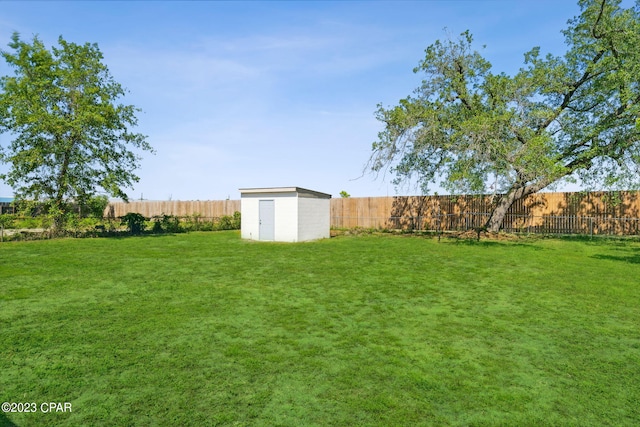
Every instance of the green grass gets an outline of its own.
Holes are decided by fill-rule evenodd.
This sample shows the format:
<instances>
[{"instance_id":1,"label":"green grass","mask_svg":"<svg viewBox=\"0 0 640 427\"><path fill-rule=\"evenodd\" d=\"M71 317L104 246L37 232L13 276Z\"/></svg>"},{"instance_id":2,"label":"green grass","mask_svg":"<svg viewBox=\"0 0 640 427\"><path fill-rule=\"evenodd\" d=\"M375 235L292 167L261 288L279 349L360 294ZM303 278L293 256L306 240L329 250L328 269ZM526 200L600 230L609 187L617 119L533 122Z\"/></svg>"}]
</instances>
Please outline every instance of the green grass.
<instances>
[{"instance_id":1,"label":"green grass","mask_svg":"<svg viewBox=\"0 0 640 427\"><path fill-rule=\"evenodd\" d=\"M395 236L344 236L311 243L285 244L241 241L237 231L108 239L68 239L0 244L0 402L71 402L72 413L0 413L0 426L82 425L269 426L433 425L438 426L634 426L640 424L640 242L612 240L535 240L519 242L470 242Z\"/></svg>"}]
</instances>

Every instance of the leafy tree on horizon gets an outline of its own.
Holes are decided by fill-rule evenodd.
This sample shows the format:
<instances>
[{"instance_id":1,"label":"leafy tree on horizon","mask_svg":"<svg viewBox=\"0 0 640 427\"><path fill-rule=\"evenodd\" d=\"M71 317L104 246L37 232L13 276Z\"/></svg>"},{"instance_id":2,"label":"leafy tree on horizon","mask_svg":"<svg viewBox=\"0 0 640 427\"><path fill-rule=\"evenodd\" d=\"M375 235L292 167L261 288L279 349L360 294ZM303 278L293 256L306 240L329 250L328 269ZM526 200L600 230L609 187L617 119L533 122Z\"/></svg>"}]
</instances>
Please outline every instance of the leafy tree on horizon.
<instances>
[{"instance_id":1,"label":"leafy tree on horizon","mask_svg":"<svg viewBox=\"0 0 640 427\"><path fill-rule=\"evenodd\" d=\"M495 207L486 224L488 231L498 231L509 208L516 201L560 182L581 181L586 187L599 185L609 189L631 188L640 182L640 0L634 8L622 9L619 0L580 0L581 15L568 21L568 28L563 31L568 49L563 56L541 55L539 46L524 54L524 66L513 76L491 73L491 64L472 48L473 36L467 31L457 40L437 41L426 49L426 56L414 70L426 76L415 94L399 101L399 105L387 108L378 104L377 117L385 126L373 146L368 168L376 172L389 168L396 174L395 183L416 179L426 193L430 184L435 183L454 193L495 193Z\"/></svg>"},{"instance_id":2,"label":"leafy tree on horizon","mask_svg":"<svg viewBox=\"0 0 640 427\"><path fill-rule=\"evenodd\" d=\"M58 40L59 46L48 50L36 35L30 43L22 41L18 33L14 33L9 44L11 51L0 51L2 56L15 73L0 78L0 132L8 132L13 139L6 147L0 147L0 160L10 165L9 171L1 176L13 189L17 199L43 203L58 228L64 226L64 219L70 208L70 202L84 204L100 192L127 200L123 187L130 187L139 179L134 172L139 166L140 157L130 149L153 151L145 136L128 130L137 125L136 107L120 104L119 99L125 95L125 90L115 81L102 61L103 56L97 45L88 43L81 45L65 41L61 36Z\"/></svg>"}]
</instances>

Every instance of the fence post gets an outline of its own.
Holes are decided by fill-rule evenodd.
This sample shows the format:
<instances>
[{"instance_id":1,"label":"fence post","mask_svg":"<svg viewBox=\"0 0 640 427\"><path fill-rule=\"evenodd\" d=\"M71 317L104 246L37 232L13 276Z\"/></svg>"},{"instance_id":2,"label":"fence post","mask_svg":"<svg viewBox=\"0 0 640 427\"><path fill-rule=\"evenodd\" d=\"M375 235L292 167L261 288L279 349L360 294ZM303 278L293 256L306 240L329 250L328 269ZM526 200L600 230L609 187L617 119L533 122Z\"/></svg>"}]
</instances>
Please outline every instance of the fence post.
<instances>
[{"instance_id":1,"label":"fence post","mask_svg":"<svg viewBox=\"0 0 640 427\"><path fill-rule=\"evenodd\" d=\"M590 238L593 238L593 217L589 217L590 229Z\"/></svg>"},{"instance_id":2,"label":"fence post","mask_svg":"<svg viewBox=\"0 0 640 427\"><path fill-rule=\"evenodd\" d=\"M0 242L3 242L4 230L4 226L2 225L0 225Z\"/></svg>"}]
</instances>

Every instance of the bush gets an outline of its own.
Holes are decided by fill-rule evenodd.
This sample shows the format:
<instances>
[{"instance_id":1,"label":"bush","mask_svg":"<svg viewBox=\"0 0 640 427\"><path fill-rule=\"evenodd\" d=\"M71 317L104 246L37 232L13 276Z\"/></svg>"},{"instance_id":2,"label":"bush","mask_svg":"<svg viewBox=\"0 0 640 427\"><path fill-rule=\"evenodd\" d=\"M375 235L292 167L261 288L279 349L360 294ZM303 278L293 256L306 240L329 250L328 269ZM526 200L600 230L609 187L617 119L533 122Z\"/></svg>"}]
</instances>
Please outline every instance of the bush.
<instances>
[{"instance_id":1,"label":"bush","mask_svg":"<svg viewBox=\"0 0 640 427\"><path fill-rule=\"evenodd\" d=\"M90 216L96 218L101 218L104 216L104 212L109 203L108 197L103 195L102 195L89 198L83 207L83 213L86 212L84 216Z\"/></svg>"},{"instance_id":2,"label":"bush","mask_svg":"<svg viewBox=\"0 0 640 427\"><path fill-rule=\"evenodd\" d=\"M241 221L241 213L237 211L231 216L226 215L221 217L216 228L218 230L231 230L240 229Z\"/></svg>"},{"instance_id":3,"label":"bush","mask_svg":"<svg viewBox=\"0 0 640 427\"><path fill-rule=\"evenodd\" d=\"M13 228L13 223L15 219L15 215L13 214L0 214L0 225L4 228Z\"/></svg>"},{"instance_id":4,"label":"bush","mask_svg":"<svg viewBox=\"0 0 640 427\"><path fill-rule=\"evenodd\" d=\"M213 221L205 221L198 224L198 231L213 231L215 230L215 226Z\"/></svg>"},{"instance_id":5,"label":"bush","mask_svg":"<svg viewBox=\"0 0 640 427\"><path fill-rule=\"evenodd\" d=\"M155 234L162 233L163 231L160 221L154 219L152 228L151 232Z\"/></svg>"},{"instance_id":6,"label":"bush","mask_svg":"<svg viewBox=\"0 0 640 427\"><path fill-rule=\"evenodd\" d=\"M13 222L13 227L17 229L21 229L48 228L51 226L52 222L51 218L45 215L38 217L30 217L16 218Z\"/></svg>"},{"instance_id":7,"label":"bush","mask_svg":"<svg viewBox=\"0 0 640 427\"><path fill-rule=\"evenodd\" d=\"M203 217L200 213L195 213L191 216L188 216L184 218L182 225L185 231L201 231L203 226L206 221L203 221Z\"/></svg>"},{"instance_id":8,"label":"bush","mask_svg":"<svg viewBox=\"0 0 640 427\"><path fill-rule=\"evenodd\" d=\"M184 231L180 223L180 218L177 216L163 214L159 216L153 217L154 224L153 225L152 232L157 233L167 232L170 233L179 233Z\"/></svg>"},{"instance_id":9,"label":"bush","mask_svg":"<svg viewBox=\"0 0 640 427\"><path fill-rule=\"evenodd\" d=\"M132 212L120 217L122 225L126 225L128 230L132 234L139 234L143 232L146 226L145 221L147 220L142 214Z\"/></svg>"},{"instance_id":10,"label":"bush","mask_svg":"<svg viewBox=\"0 0 640 427\"><path fill-rule=\"evenodd\" d=\"M230 216L222 216L219 221L218 224L217 229L220 230L228 230L233 229L233 218Z\"/></svg>"}]
</instances>

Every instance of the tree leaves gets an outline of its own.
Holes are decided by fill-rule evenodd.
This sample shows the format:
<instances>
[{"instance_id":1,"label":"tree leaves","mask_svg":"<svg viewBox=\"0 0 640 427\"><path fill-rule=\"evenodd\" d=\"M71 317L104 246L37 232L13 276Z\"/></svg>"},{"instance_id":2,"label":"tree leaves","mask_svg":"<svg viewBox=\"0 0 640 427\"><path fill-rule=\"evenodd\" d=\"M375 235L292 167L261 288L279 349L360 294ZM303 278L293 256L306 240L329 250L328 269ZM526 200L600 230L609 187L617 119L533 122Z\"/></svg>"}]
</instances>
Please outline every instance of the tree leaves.
<instances>
[{"instance_id":1,"label":"tree leaves","mask_svg":"<svg viewBox=\"0 0 640 427\"><path fill-rule=\"evenodd\" d=\"M131 149L153 151L143 135L128 131L137 125L135 114L138 110L133 106L120 104L119 100L126 94L124 88L114 80L103 62L103 56L96 44L78 45L59 38L58 46L48 50L36 36L31 43L23 42L16 32L9 46L12 50L1 52L3 58L14 71L14 75L0 78L0 131L10 132L15 138L3 151L2 160L12 167L2 178L14 188L17 198L28 198L42 201L58 212L64 212L64 204L71 200L86 200L98 191L104 191L113 196L127 199L122 187L129 187L139 179L134 173L139 165L139 158Z\"/></svg>"},{"instance_id":2,"label":"tree leaves","mask_svg":"<svg viewBox=\"0 0 640 427\"><path fill-rule=\"evenodd\" d=\"M585 0L580 2L582 13L570 21L564 33L569 48L564 56L541 55L539 46L524 54L524 66L513 76L492 73L490 64L472 46L473 38L468 31L455 40L437 41L425 50L425 57L414 71L425 74L425 79L412 97L401 100L398 106L387 108L379 106L376 117L386 125L374 147L369 165L375 171L389 166L396 174L398 182L417 176L425 190L431 182L437 182L448 191L477 193L490 191L505 194L530 194L561 180L588 177L588 184L616 186L638 184L640 149L640 8L622 10L617 0Z\"/></svg>"}]
</instances>

